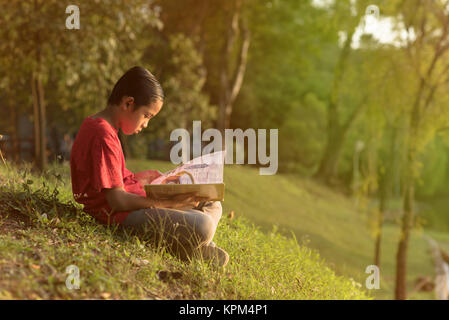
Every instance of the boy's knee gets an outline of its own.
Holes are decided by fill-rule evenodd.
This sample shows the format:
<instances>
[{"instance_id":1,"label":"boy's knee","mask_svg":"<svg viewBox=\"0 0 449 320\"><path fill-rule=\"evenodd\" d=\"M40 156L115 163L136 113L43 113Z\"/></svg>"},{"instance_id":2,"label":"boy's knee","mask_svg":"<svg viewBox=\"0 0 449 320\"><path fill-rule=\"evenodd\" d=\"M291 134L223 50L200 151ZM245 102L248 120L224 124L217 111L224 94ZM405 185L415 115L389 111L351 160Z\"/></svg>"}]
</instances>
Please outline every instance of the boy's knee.
<instances>
[{"instance_id":1,"label":"boy's knee","mask_svg":"<svg viewBox=\"0 0 449 320\"><path fill-rule=\"evenodd\" d=\"M222 213L222 205L220 201L215 201L211 203L211 207L216 211L218 216L221 217Z\"/></svg>"},{"instance_id":2,"label":"boy's knee","mask_svg":"<svg viewBox=\"0 0 449 320\"><path fill-rule=\"evenodd\" d=\"M210 202L206 202L202 209L202 211L211 216L215 220L218 222L221 219L222 215L222 206L220 201L208 201Z\"/></svg>"},{"instance_id":3,"label":"boy's knee","mask_svg":"<svg viewBox=\"0 0 449 320\"><path fill-rule=\"evenodd\" d=\"M215 232L216 227L212 219L208 216L204 214L202 214L197 217L196 222L194 228L194 232L197 238L199 243L209 243L212 239Z\"/></svg>"}]
</instances>

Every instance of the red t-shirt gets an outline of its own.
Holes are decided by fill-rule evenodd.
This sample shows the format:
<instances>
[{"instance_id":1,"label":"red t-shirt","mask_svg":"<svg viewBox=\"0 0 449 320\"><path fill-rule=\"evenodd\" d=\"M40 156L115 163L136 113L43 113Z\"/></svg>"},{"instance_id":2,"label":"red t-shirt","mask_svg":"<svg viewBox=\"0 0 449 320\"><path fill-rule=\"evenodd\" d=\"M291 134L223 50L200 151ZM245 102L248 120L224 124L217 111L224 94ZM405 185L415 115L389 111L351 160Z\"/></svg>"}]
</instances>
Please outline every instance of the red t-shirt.
<instances>
[{"instance_id":1,"label":"red t-shirt","mask_svg":"<svg viewBox=\"0 0 449 320\"><path fill-rule=\"evenodd\" d=\"M118 131L104 119L87 117L83 122L77 135L72 147L70 161L71 170L72 190L75 200L79 203L84 205L83 210L94 217L100 222L105 224L120 223L126 218L130 211L120 212L113 212L107 202L105 196L101 191L104 188L111 188L123 186L126 192L137 194L142 196L146 195L142 184L136 180L133 173L125 168L125 161L120 141L118 137Z\"/></svg>"}]
</instances>

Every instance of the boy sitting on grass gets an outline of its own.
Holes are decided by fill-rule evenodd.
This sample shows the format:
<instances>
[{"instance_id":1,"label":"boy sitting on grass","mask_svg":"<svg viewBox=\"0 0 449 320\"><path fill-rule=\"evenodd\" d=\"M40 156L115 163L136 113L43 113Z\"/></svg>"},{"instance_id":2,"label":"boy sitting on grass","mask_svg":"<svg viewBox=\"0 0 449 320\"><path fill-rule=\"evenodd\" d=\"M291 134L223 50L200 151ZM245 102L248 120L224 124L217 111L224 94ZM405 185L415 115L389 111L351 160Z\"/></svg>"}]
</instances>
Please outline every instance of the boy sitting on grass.
<instances>
[{"instance_id":1,"label":"boy sitting on grass","mask_svg":"<svg viewBox=\"0 0 449 320\"><path fill-rule=\"evenodd\" d=\"M156 116L162 108L164 96L162 88L154 76L147 70L141 67L133 67L124 74L115 85L108 99L107 108L84 119L73 145L70 158L72 189L75 200L84 206L83 210L94 217L99 222L105 224L118 224L132 231L147 235L152 239L166 243L170 252L185 260L198 256L221 266L228 264L229 256L225 251L214 244L212 240L222 213L221 203L217 201L198 202L204 200L191 195L182 195L170 200L156 200L147 198L143 186L162 174L157 171L149 170L134 174L125 167L125 161L118 135L119 128L126 135L137 134L146 127L150 119Z\"/></svg>"}]
</instances>

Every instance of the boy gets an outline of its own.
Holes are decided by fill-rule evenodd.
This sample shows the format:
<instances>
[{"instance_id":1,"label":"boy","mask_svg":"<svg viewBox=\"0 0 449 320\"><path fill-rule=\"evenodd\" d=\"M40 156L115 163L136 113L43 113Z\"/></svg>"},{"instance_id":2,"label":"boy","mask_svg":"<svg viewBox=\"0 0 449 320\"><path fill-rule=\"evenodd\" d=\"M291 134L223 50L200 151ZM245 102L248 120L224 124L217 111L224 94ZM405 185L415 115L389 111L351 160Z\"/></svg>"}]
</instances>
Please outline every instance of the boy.
<instances>
[{"instance_id":1,"label":"boy","mask_svg":"<svg viewBox=\"0 0 449 320\"><path fill-rule=\"evenodd\" d=\"M162 174L157 171L150 170L134 174L125 167L125 162L120 142L117 133L120 128L125 135L136 134L147 127L148 121L159 113L163 104L163 90L154 76L147 70L141 67L133 67L124 74L115 85L108 99L107 107L98 113L88 117L84 120L73 144L70 159L73 195L76 201L84 205L83 210L94 217L99 222L105 224L118 224L133 231L149 234L154 239L161 239L168 245L168 249L183 260L189 259L196 254L221 266L228 264L229 255L213 243L212 239L222 214L221 202L198 202L202 200L193 196L180 196L175 199L158 201L147 198L143 186Z\"/></svg>"}]
</instances>

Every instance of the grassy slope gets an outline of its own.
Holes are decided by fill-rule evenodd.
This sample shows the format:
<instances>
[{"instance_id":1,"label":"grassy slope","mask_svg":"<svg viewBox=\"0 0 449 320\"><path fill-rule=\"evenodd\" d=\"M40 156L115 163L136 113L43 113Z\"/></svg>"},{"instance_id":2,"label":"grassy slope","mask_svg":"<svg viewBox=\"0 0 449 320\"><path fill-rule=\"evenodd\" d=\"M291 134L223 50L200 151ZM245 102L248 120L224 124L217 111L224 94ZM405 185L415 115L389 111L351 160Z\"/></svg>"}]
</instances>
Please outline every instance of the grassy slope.
<instances>
[{"instance_id":1,"label":"grassy slope","mask_svg":"<svg viewBox=\"0 0 449 320\"><path fill-rule=\"evenodd\" d=\"M281 195L291 199L290 206L297 207L300 187L290 195L282 195L282 188L288 188L288 179L272 180L277 192L265 197L253 188L265 189L268 185L252 170L233 168L227 171L226 181L228 186L225 204L225 214L231 208L235 209L238 217L231 220L224 215L215 238L216 243L224 248L231 254L231 263L224 269L216 269L198 260L185 264L167 254L161 249L150 247L144 240L98 225L76 207L74 213L61 205L72 199L68 167L54 167L52 172L62 174L62 183L50 174L46 178L27 175L24 179L19 175L25 172L23 168L19 170L8 170L0 164L0 275L0 299L11 298L78 298L167 299L187 298L200 299L358 299L367 297L366 293L346 277L338 276L324 264L318 254L304 246L299 246L294 238L286 237L275 231L262 232L245 218L259 217L255 222L262 222L264 217L284 217L289 215L270 215L270 202ZM79 266L81 281L79 290L67 290L65 283L67 278L66 267L72 264ZM131 170L154 168L164 170L171 168L170 164L158 162L142 162L134 161L127 164ZM175 280L159 276L158 271L178 272L180 278ZM33 180L28 190L21 185L28 180ZM58 195L50 193L56 185L59 191ZM43 181L51 187L47 190L43 187ZM48 219L40 217L45 212Z\"/></svg>"},{"instance_id":2,"label":"grassy slope","mask_svg":"<svg viewBox=\"0 0 449 320\"><path fill-rule=\"evenodd\" d=\"M223 205L226 213L233 209L238 216L247 217L265 230L271 230L274 223L283 232L288 234L292 231L298 240L319 251L321 257L325 258L329 266L339 274L353 279L364 285L367 275L364 269L373 263L374 241L368 231L367 213L356 210L352 200L309 180L279 175L271 176L260 176L257 170L237 165L226 166L225 175L226 193ZM422 232L414 231L410 242L408 275L409 293L413 289L416 278L422 275L433 276L433 264L428 251L428 246L423 234L427 234L444 244L449 243L449 234L436 232ZM394 290L395 268L395 258L399 236L399 227L393 224L385 224L384 231L380 273L381 277L380 290L374 290L373 295L380 299L392 299ZM131 169L137 171L155 167L165 170L173 167L169 164L157 162L152 163L132 161L127 165ZM412 299L433 299L433 293L415 293L408 298Z\"/></svg>"}]
</instances>

